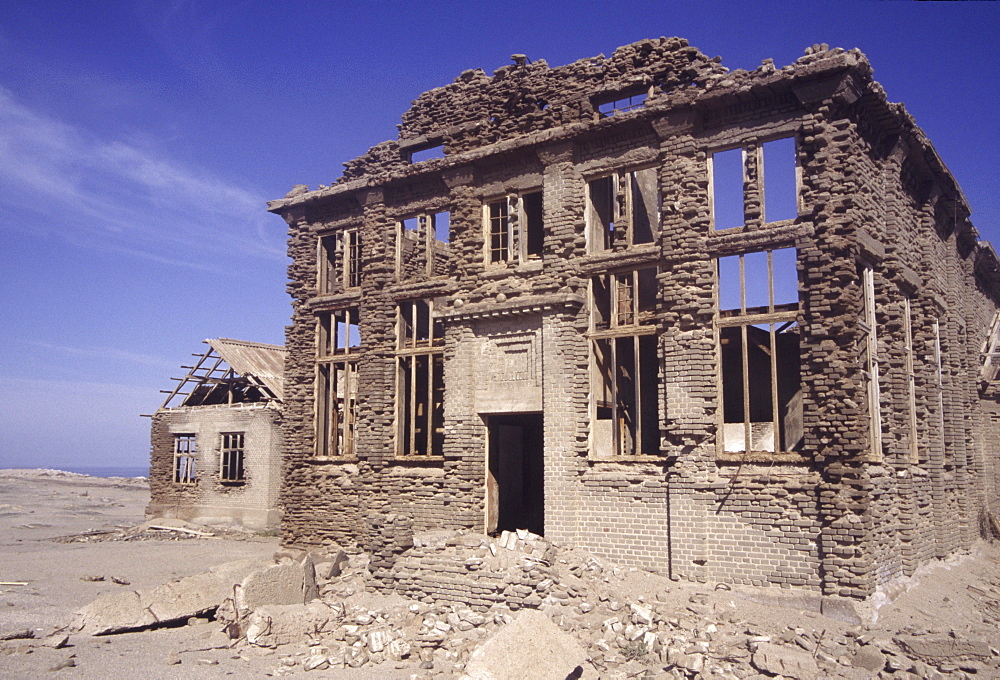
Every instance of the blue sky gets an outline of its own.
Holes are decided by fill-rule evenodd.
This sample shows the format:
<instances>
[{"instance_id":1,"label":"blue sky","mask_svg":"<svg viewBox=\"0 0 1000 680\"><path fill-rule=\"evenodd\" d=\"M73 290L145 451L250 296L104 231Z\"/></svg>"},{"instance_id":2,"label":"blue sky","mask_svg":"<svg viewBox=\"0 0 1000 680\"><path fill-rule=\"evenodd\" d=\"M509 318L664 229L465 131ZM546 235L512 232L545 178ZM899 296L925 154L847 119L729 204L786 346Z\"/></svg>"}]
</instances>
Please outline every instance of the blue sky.
<instances>
[{"instance_id":1,"label":"blue sky","mask_svg":"<svg viewBox=\"0 0 1000 680\"><path fill-rule=\"evenodd\" d=\"M997 124L1000 3L820 2L578 2L573 4L536 2L311 2L7 0L0 4L0 369L0 466L140 466L148 461L148 418L192 352L203 352L202 339L221 336L281 344L290 309L285 290L284 222L265 212L265 200L282 197L293 184L329 184L341 174L341 164L396 134L395 126L413 98L430 88L447 84L467 68L497 69L515 52L559 66L645 38L679 35L731 68L754 68L766 57L787 65L814 42L864 50L892 101L904 101L962 185L982 236L1000 243Z\"/></svg>"}]
</instances>

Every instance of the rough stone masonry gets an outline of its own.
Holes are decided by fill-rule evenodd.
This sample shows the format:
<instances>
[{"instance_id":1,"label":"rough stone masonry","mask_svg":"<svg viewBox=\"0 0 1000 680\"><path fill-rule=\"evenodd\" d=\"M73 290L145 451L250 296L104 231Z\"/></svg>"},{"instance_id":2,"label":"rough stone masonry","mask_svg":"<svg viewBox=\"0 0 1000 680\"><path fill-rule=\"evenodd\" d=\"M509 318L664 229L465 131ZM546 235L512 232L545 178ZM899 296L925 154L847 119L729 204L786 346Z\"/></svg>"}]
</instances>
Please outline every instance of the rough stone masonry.
<instances>
[{"instance_id":1,"label":"rough stone masonry","mask_svg":"<svg viewBox=\"0 0 1000 680\"><path fill-rule=\"evenodd\" d=\"M454 82L421 94L403 116L398 135L348 163L340 180L312 191L301 185L268 206L288 223L293 319L287 330L284 428L283 538L289 546L314 547L335 543L369 550L376 574L398 574L416 531L465 528L491 534L520 529L615 560L682 579L803 588L831 595L862 597L929 560L968 548L996 513L1000 414L994 382L1000 261L969 221L970 208L948 169L903 105L889 102L862 52L814 45L789 66L731 71L679 38L658 38L556 68L520 55L493 73L465 70Z\"/></svg>"}]
</instances>

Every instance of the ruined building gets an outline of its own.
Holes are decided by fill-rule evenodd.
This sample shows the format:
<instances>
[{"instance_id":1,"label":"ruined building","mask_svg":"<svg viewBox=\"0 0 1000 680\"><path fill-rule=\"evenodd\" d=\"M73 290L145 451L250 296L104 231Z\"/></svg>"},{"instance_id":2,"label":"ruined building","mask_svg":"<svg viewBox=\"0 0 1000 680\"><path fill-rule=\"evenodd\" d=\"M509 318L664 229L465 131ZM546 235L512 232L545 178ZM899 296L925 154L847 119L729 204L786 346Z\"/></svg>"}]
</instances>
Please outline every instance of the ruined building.
<instances>
[{"instance_id":1,"label":"ruined building","mask_svg":"<svg viewBox=\"0 0 1000 680\"><path fill-rule=\"evenodd\" d=\"M151 501L146 510L147 516L177 518L208 525L236 524L256 530L275 528L280 524L279 497L281 482L281 408L285 351L279 346L221 338L204 341L209 349L193 356L197 360L185 372L152 418L150 480Z\"/></svg>"},{"instance_id":2,"label":"ruined building","mask_svg":"<svg viewBox=\"0 0 1000 680\"><path fill-rule=\"evenodd\" d=\"M488 532L520 527L615 560L687 579L796 586L858 598L927 561L970 546L996 502L1000 421L992 384L997 337L998 258L969 221L970 208L945 164L902 105L889 102L863 53L815 45L788 67L730 71L679 38L660 38L556 68L519 56L493 74L466 70L453 83L421 94L403 116L398 135L351 162L333 186L298 187L269 207L288 223L293 321L287 332L283 535L287 545L356 544L383 555L405 548L411 531L458 527Z\"/></svg>"}]
</instances>

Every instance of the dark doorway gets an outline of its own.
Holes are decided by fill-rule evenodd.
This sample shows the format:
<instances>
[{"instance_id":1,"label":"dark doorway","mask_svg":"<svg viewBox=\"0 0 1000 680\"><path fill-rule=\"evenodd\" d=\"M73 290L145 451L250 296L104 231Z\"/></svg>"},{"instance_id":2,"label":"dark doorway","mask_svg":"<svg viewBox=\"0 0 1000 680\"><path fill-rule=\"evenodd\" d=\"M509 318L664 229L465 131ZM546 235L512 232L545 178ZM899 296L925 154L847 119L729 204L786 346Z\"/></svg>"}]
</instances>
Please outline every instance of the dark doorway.
<instances>
[{"instance_id":1,"label":"dark doorway","mask_svg":"<svg viewBox=\"0 0 1000 680\"><path fill-rule=\"evenodd\" d=\"M487 506L487 533L493 533L506 530L526 529L542 536L544 527L543 442L543 414L514 414L488 416L489 440Z\"/></svg>"}]
</instances>

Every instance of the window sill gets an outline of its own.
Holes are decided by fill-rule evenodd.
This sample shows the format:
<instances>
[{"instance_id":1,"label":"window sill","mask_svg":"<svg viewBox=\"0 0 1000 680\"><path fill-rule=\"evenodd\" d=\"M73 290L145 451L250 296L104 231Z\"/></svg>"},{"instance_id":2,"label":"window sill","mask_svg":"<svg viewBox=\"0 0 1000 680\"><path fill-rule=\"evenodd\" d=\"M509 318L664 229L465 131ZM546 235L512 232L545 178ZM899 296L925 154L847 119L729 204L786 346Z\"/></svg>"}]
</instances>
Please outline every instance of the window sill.
<instances>
[{"instance_id":1,"label":"window sill","mask_svg":"<svg viewBox=\"0 0 1000 680\"><path fill-rule=\"evenodd\" d=\"M676 456L648 455L614 456L610 457L597 457L590 455L587 460L591 464L616 464L620 463L629 464L647 463L662 464L670 464L675 460Z\"/></svg>"},{"instance_id":2,"label":"window sill","mask_svg":"<svg viewBox=\"0 0 1000 680\"><path fill-rule=\"evenodd\" d=\"M246 485L246 480L220 480L220 484L225 487L241 487Z\"/></svg>"},{"instance_id":3,"label":"window sill","mask_svg":"<svg viewBox=\"0 0 1000 680\"><path fill-rule=\"evenodd\" d=\"M358 463L359 459L355 456L340 456L334 457L322 456L314 456L306 459L306 463L317 464L326 464L349 463Z\"/></svg>"},{"instance_id":4,"label":"window sill","mask_svg":"<svg viewBox=\"0 0 1000 680\"><path fill-rule=\"evenodd\" d=\"M748 453L742 452L724 452L717 455L718 462L737 463L770 463L774 462L801 463L807 463L811 461L802 454L794 452L782 452L752 451Z\"/></svg>"},{"instance_id":5,"label":"window sill","mask_svg":"<svg viewBox=\"0 0 1000 680\"><path fill-rule=\"evenodd\" d=\"M445 461L445 456L408 455L402 454L397 454L390 462L390 464L405 465L409 464L418 465L424 463L441 463Z\"/></svg>"}]
</instances>

